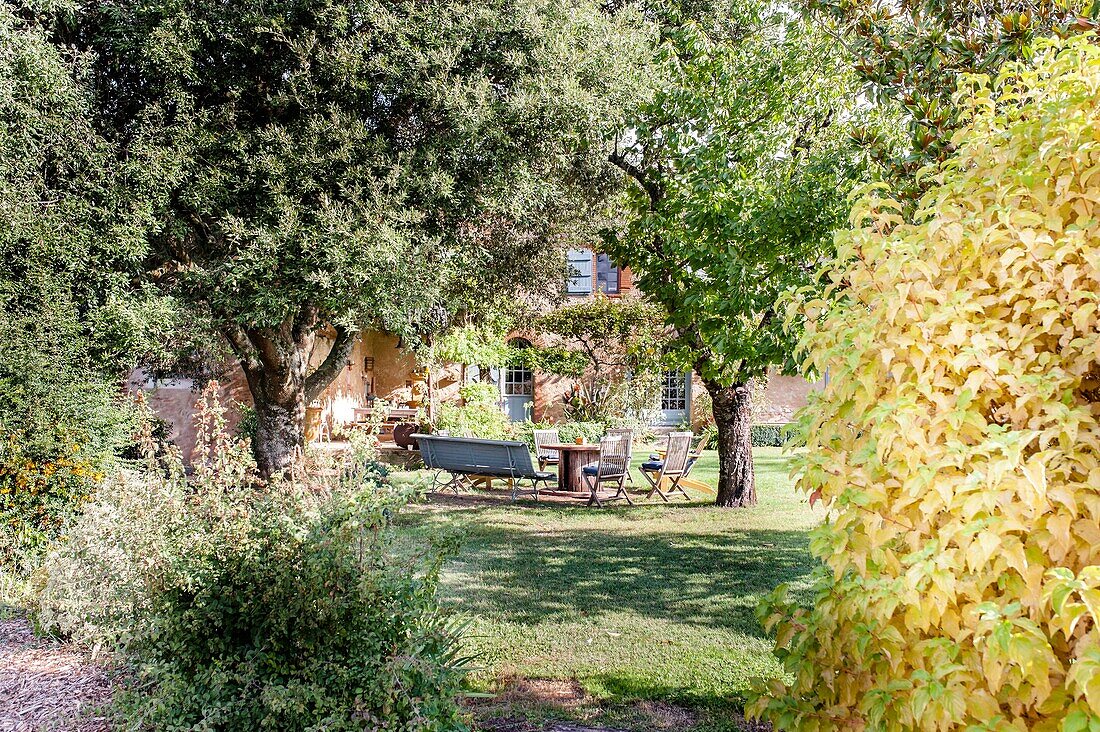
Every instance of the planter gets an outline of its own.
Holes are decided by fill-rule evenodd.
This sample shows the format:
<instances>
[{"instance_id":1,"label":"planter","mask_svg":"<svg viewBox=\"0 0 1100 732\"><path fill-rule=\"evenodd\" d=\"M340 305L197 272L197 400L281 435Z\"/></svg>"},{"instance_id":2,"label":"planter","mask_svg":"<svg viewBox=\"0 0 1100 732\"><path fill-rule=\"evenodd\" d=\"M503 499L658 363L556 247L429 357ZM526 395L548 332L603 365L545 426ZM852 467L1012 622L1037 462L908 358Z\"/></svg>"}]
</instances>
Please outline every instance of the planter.
<instances>
[{"instance_id":1,"label":"planter","mask_svg":"<svg viewBox=\"0 0 1100 732\"><path fill-rule=\"evenodd\" d=\"M394 425L393 432L393 439L396 445L404 449L411 450L418 448L417 441L411 436L415 433L419 431L419 425L414 422L402 422Z\"/></svg>"},{"instance_id":2,"label":"planter","mask_svg":"<svg viewBox=\"0 0 1100 732\"><path fill-rule=\"evenodd\" d=\"M319 406L307 406L305 413L305 439L307 443L317 441L320 436L322 422L323 408Z\"/></svg>"}]
</instances>

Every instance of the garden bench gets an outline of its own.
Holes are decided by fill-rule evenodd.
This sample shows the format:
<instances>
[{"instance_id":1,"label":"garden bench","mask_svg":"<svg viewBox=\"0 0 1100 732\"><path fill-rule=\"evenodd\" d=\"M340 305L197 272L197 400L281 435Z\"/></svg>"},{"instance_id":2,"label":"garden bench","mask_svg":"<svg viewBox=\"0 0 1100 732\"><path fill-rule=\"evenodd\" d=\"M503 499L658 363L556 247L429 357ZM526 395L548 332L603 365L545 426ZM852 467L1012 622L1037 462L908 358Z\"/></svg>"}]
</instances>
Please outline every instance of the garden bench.
<instances>
[{"instance_id":1,"label":"garden bench","mask_svg":"<svg viewBox=\"0 0 1100 732\"><path fill-rule=\"evenodd\" d=\"M435 471L432 484L432 493L450 489L457 494L462 488L471 486L475 480L489 478L500 478L509 480L512 485L512 501L521 493L531 493L537 502L539 485L557 477L554 473L539 471L534 468L527 445L523 442L418 434L411 435L418 442L421 456L427 468ZM522 480L530 481L530 490L520 490ZM450 479L443 483L440 477L443 473L450 474Z\"/></svg>"}]
</instances>

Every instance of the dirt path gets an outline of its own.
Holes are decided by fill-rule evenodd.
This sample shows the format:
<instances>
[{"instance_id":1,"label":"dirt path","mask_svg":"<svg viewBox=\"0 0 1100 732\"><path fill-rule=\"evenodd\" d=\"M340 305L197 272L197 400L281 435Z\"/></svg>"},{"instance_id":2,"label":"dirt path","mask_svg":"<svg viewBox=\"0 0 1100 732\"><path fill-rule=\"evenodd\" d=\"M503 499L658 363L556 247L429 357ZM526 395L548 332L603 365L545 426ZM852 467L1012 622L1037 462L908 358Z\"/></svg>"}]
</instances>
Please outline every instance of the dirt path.
<instances>
[{"instance_id":1,"label":"dirt path","mask_svg":"<svg viewBox=\"0 0 1100 732\"><path fill-rule=\"evenodd\" d=\"M110 681L103 669L90 662L85 655L69 646L36 638L25 619L0 620L0 732L104 732L111 728L97 710L111 700Z\"/></svg>"}]
</instances>

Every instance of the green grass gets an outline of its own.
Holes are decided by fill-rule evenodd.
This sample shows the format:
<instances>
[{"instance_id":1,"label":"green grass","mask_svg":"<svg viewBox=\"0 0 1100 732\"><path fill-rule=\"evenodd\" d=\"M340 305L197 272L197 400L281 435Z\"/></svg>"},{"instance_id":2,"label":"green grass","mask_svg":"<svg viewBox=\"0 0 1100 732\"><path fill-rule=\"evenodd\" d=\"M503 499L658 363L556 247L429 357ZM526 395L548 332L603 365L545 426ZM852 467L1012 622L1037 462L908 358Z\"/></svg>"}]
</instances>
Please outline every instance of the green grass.
<instances>
[{"instance_id":1,"label":"green grass","mask_svg":"<svg viewBox=\"0 0 1100 732\"><path fill-rule=\"evenodd\" d=\"M575 680L586 693L610 710L641 699L671 702L717 719L739 709L752 678L781 672L754 614L759 598L784 581L796 592L806 589L814 564L808 553L808 530L820 519L789 483L787 461L776 448L756 448L759 504L751 509L716 509L703 500L692 504L639 506L604 509L525 503L444 505L443 501L411 509L400 522L408 538L420 541L433 532L459 532L463 537L462 550L446 567L442 590L446 604L472 620L467 643L482 667L471 679L477 688L496 692L510 679ZM717 476L717 457L705 454L692 476L713 484Z\"/></svg>"}]
</instances>

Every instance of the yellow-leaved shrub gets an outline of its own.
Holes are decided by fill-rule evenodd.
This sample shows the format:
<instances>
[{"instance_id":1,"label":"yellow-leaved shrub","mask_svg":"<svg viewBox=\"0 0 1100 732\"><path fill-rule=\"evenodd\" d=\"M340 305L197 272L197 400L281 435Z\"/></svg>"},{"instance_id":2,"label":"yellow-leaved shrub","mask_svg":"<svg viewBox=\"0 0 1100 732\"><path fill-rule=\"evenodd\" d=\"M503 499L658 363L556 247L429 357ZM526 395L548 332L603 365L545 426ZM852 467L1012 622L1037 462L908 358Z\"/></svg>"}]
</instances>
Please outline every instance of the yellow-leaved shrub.
<instances>
[{"instance_id":1,"label":"yellow-leaved shrub","mask_svg":"<svg viewBox=\"0 0 1100 732\"><path fill-rule=\"evenodd\" d=\"M840 261L829 297L805 304L813 321L804 340L814 368L829 375L828 384L802 417L807 447L796 470L801 488L829 507L828 519L812 535L811 551L823 561L809 610L774 596L761 611L790 675L759 687L748 707L783 730L1100 730L1100 150L1100 49L1088 37L1040 44L1030 62L1010 65L995 83L983 77L965 79L959 96L968 124L955 138L959 154L941 169L912 223L900 216L900 204L872 191L854 208L852 229L839 236Z\"/></svg>"}]
</instances>

